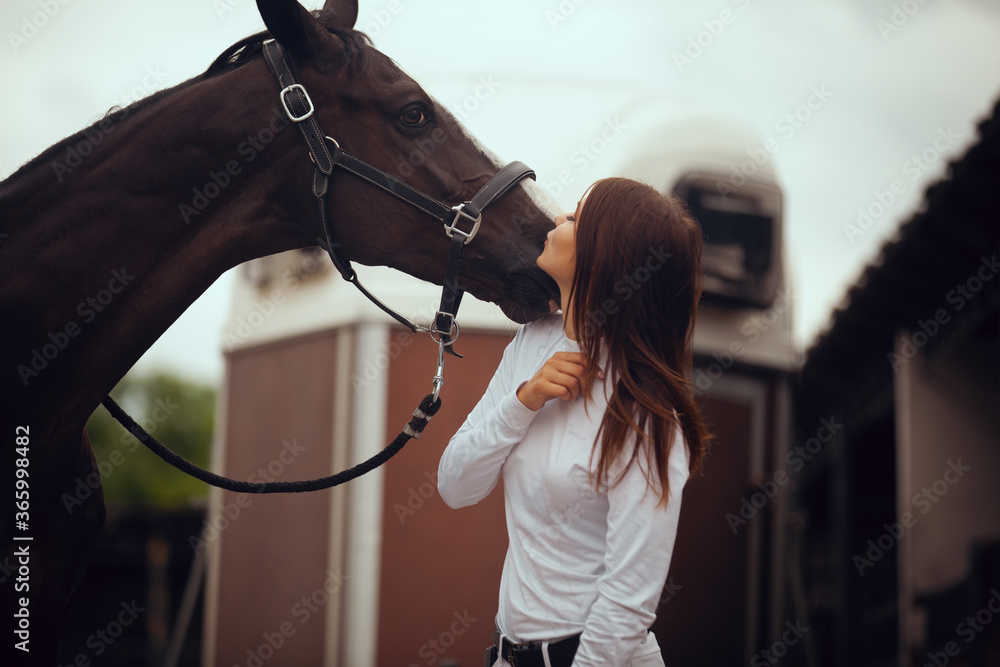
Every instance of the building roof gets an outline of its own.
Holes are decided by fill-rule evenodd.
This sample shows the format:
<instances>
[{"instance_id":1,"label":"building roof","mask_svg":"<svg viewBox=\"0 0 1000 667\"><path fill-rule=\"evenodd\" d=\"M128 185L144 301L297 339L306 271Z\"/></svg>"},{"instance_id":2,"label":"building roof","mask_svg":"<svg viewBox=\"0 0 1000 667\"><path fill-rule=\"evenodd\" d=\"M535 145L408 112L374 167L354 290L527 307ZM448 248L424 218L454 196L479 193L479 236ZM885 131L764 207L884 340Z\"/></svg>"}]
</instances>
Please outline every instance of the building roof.
<instances>
[{"instance_id":1,"label":"building roof","mask_svg":"<svg viewBox=\"0 0 1000 667\"><path fill-rule=\"evenodd\" d=\"M893 366L891 356L895 335L903 329L914 333L911 342L930 351L959 344L978 329L997 308L1000 283L993 257L1000 254L1000 99L989 117L978 125L979 140L962 157L950 163L947 176L927 188L922 206L899 230L897 236L884 245L877 259L864 270L856 285L849 289L841 306L832 313L830 324L808 350L801 375L801 389L810 399L871 409L891 398ZM944 323L936 328L931 321L937 313Z\"/></svg>"}]
</instances>

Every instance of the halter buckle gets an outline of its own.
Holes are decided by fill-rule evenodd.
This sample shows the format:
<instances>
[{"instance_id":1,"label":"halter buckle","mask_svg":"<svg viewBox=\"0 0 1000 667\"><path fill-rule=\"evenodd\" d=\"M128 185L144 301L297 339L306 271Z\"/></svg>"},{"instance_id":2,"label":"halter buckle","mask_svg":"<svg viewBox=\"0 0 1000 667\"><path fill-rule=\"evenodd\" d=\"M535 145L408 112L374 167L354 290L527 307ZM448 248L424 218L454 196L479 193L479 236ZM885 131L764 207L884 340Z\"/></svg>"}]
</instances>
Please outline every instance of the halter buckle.
<instances>
[{"instance_id":1,"label":"halter buckle","mask_svg":"<svg viewBox=\"0 0 1000 667\"><path fill-rule=\"evenodd\" d=\"M451 208L455 212L455 216L450 224L444 224L445 234L452 239L455 233L459 234L464 237L464 244L467 245L475 236L480 226L482 216L481 212L478 216L474 217L465 212L464 208L467 202ZM469 232L465 232L457 227L458 223L461 218L467 219L473 221L473 229Z\"/></svg>"},{"instance_id":2,"label":"halter buckle","mask_svg":"<svg viewBox=\"0 0 1000 667\"><path fill-rule=\"evenodd\" d=\"M301 84L296 83L283 88L279 95L279 98L284 109L290 120L297 123L308 119L314 114L314 106L306 90ZM296 116L290 108L286 100L286 96L293 91L298 92L304 98L309 108L300 116Z\"/></svg>"}]
</instances>

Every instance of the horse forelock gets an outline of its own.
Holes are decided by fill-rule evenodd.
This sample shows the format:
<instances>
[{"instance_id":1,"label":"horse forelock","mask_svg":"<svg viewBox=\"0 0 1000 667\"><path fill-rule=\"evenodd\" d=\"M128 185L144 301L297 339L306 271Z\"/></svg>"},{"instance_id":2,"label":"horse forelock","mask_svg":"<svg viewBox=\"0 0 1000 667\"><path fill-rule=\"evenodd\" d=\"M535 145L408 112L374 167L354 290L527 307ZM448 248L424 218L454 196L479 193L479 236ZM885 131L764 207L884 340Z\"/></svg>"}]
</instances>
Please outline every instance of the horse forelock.
<instances>
[{"instance_id":1,"label":"horse forelock","mask_svg":"<svg viewBox=\"0 0 1000 667\"><path fill-rule=\"evenodd\" d=\"M247 37L233 44L217 57L202 76L202 78L211 78L237 68L260 57L264 42L271 38L270 32L264 31ZM328 32L337 36L341 41L344 55L352 75L365 68L369 50L373 47L371 40L365 33L351 29L323 24ZM313 14L321 21L331 15L318 12Z\"/></svg>"}]
</instances>

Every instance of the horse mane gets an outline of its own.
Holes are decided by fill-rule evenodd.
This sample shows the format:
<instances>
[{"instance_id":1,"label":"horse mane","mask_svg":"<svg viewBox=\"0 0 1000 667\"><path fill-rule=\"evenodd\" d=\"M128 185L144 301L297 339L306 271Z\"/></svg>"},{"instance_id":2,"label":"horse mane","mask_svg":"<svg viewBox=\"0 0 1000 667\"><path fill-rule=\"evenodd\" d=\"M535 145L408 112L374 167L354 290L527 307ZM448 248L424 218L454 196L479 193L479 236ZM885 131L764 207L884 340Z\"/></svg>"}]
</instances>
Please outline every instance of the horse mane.
<instances>
[{"instance_id":1,"label":"horse mane","mask_svg":"<svg viewBox=\"0 0 1000 667\"><path fill-rule=\"evenodd\" d=\"M172 87L151 94L124 107L112 106L103 117L73 134L57 142L23 165L0 183L0 196L8 192L7 186L12 186L19 177L33 170L41 163L49 163L65 150L67 146L87 138L87 132L99 124L108 121L114 124L147 108L166 96L184 89L197 82L212 79L234 70L260 57L263 50L263 43L272 37L269 32L263 31L242 39L230 46L212 62L205 72ZM356 30L326 25L326 30L340 38L352 78L366 64L366 47L372 47L370 37ZM312 12L321 22L325 15L320 12Z\"/></svg>"}]
</instances>

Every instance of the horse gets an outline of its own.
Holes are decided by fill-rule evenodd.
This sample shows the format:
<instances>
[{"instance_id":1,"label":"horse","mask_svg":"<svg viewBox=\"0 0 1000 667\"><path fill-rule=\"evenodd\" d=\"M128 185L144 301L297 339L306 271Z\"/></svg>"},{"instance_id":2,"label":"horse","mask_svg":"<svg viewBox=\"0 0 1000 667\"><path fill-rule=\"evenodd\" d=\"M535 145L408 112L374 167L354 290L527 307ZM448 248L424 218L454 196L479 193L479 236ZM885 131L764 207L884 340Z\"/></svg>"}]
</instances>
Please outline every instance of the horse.
<instances>
[{"instance_id":1,"label":"horse","mask_svg":"<svg viewBox=\"0 0 1000 667\"><path fill-rule=\"evenodd\" d=\"M420 165L405 170L407 183L445 202L468 200L500 167L450 114L356 29L357 0L329 0L319 12L309 12L294 0L257 0L266 31L233 44L200 75L123 108L113 108L102 120L50 147L0 183L0 433L1 517L0 588L2 595L4 649L18 662L54 664L59 624L101 532L105 516L100 476L85 428L87 418L136 361L184 310L226 270L248 260L284 251L320 245L324 235L311 190L314 168L301 133L283 112L277 84L262 57L265 39L282 46L301 85L310 92L316 118L345 150L390 173L399 168L400 158L433 143ZM557 288L533 263L554 221L539 193L518 185L484 213L478 235L465 252L463 274L467 290L479 299L496 303L509 318L523 323L547 313ZM417 210L357 178L334 171L324 198L335 243L345 258L367 265L386 265L427 281L443 284L450 239ZM83 480L98 480L94 492L81 499L73 490Z\"/></svg>"}]
</instances>

